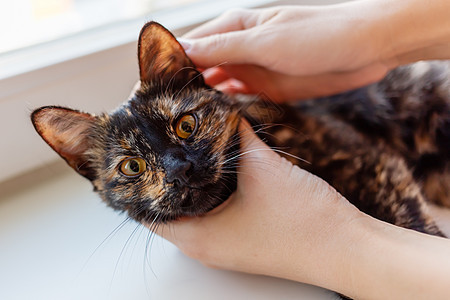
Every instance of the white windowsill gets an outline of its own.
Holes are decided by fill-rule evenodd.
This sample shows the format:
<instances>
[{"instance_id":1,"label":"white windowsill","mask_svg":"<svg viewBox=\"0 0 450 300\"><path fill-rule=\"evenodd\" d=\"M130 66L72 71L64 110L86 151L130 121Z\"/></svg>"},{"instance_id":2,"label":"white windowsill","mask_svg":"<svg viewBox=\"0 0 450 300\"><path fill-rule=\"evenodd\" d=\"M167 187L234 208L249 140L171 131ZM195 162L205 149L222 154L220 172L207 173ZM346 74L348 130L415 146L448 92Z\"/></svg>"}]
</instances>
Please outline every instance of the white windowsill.
<instances>
[{"instance_id":1,"label":"white windowsill","mask_svg":"<svg viewBox=\"0 0 450 300\"><path fill-rule=\"evenodd\" d=\"M147 260L145 256L149 230L140 226L134 233L137 223L131 221L110 236L126 217L105 206L92 190L91 184L64 164L58 163L49 165L45 169L30 173L22 177L21 181L0 185L0 299L17 300L159 300L230 300L262 300L333 299L332 295L326 290L290 281L267 277L210 269L186 257L170 243L156 237L147 250Z\"/></svg>"}]
</instances>

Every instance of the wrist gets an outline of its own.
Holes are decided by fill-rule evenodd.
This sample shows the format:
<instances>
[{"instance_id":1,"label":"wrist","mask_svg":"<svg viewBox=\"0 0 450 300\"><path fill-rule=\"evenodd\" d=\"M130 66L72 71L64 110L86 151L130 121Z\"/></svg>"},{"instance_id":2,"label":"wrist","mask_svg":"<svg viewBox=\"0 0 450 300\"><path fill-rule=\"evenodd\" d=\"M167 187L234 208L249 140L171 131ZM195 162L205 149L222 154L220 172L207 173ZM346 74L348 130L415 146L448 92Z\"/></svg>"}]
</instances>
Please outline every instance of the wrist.
<instances>
[{"instance_id":1,"label":"wrist","mask_svg":"<svg viewBox=\"0 0 450 300\"><path fill-rule=\"evenodd\" d=\"M336 291L355 299L386 299L403 297L402 293L409 288L404 283L409 281L396 281L398 277L405 276L401 274L406 269L404 265L397 263L408 250L410 239L403 236L409 234L416 235L417 233L376 219L359 211L356 217L342 226L336 236L331 249L336 250L332 253L328 252L333 256L329 269L328 281L323 287ZM411 274L415 273L411 269ZM394 295L400 291L395 297Z\"/></svg>"},{"instance_id":2,"label":"wrist","mask_svg":"<svg viewBox=\"0 0 450 300\"><path fill-rule=\"evenodd\" d=\"M369 216L365 216L352 224L354 237L346 252L340 273L343 278L339 291L346 295L357 299L361 298L368 299L428 299L432 294L434 299L446 299L450 291L447 280L450 273L450 262L447 258L450 241L393 225L373 218Z\"/></svg>"},{"instance_id":3,"label":"wrist","mask_svg":"<svg viewBox=\"0 0 450 300\"><path fill-rule=\"evenodd\" d=\"M430 59L449 58L450 53L443 53L441 46L449 46L450 40L450 1L446 0L425 1L419 0L396 1L388 0L369 0L365 1L355 1L355 5L360 7L361 12L368 17L367 28L368 36L374 37L378 54L374 59L389 64L393 67L403 64L425 59Z\"/></svg>"},{"instance_id":4,"label":"wrist","mask_svg":"<svg viewBox=\"0 0 450 300\"><path fill-rule=\"evenodd\" d=\"M333 189L333 195L327 199L331 202L322 213L313 212L321 221L321 227L315 230L314 236L298 238L293 238L298 245L291 245L293 249L288 255L281 257L282 261L280 265L280 274L268 274L270 275L311 284L342 293L347 295L352 289L348 286L352 281L349 276L348 267L355 245L360 245L360 241L366 233L363 226L370 217L361 212ZM303 253L299 253L294 250L301 249ZM299 231L305 230L300 228Z\"/></svg>"}]
</instances>

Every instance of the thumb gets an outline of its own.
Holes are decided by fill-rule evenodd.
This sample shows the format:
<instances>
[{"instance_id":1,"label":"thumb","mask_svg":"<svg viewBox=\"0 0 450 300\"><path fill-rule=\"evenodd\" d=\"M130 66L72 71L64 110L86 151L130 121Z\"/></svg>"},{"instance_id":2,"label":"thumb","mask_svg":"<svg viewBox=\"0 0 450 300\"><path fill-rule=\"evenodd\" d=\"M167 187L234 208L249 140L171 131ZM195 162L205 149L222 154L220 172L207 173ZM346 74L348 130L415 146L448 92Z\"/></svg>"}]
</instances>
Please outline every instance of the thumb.
<instances>
[{"instance_id":1,"label":"thumb","mask_svg":"<svg viewBox=\"0 0 450 300\"><path fill-rule=\"evenodd\" d=\"M190 39L180 38L178 40L183 47L186 53L196 66L202 68L210 68L224 63L235 64L250 64L255 63L253 60L254 55L248 55L251 51L250 30L243 30L241 31L236 31L216 34L196 39Z\"/></svg>"},{"instance_id":2,"label":"thumb","mask_svg":"<svg viewBox=\"0 0 450 300\"><path fill-rule=\"evenodd\" d=\"M241 161L240 163L241 167L252 167L253 164L260 164L262 160L266 162L271 161L275 161L281 160L281 157L276 153L259 138L246 120L243 120L240 125L239 130L240 137L241 141Z\"/></svg>"}]
</instances>

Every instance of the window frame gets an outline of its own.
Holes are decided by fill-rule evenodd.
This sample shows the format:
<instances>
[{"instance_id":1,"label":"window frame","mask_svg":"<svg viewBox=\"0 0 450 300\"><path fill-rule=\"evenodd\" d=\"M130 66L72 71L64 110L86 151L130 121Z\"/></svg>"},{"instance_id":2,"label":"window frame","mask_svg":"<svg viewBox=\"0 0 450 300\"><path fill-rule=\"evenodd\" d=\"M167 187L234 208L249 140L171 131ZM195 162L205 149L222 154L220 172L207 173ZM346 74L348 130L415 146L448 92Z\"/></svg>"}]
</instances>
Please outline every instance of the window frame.
<instances>
[{"instance_id":1,"label":"window frame","mask_svg":"<svg viewBox=\"0 0 450 300\"><path fill-rule=\"evenodd\" d=\"M0 136L2 140L0 144L0 157L2 157L3 172L0 172L0 182L13 178L37 168L42 168L60 158L41 139L33 129L29 116L33 109L47 105L61 105L96 113L109 111L127 99L130 91L138 78L138 70L136 54L136 42L140 28L147 21L152 20L160 22L177 36L233 7L261 7L291 4L305 4L318 5L342 2L342 0L305 0L301 1L259 0L221 0L223 1L199 2L183 8L156 12L147 17L111 25L81 33L64 38L0 55ZM98 37L105 35L113 37L106 42L100 43Z\"/></svg>"}]
</instances>

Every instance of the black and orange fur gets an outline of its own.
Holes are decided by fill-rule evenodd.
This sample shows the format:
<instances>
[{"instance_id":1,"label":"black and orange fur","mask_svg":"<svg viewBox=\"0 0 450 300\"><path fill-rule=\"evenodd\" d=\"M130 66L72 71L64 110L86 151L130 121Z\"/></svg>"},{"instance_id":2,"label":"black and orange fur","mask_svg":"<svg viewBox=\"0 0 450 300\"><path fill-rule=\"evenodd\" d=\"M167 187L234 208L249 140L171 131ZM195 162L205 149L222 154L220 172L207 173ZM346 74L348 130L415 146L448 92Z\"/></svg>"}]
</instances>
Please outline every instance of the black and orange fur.
<instances>
[{"instance_id":1,"label":"black and orange fur","mask_svg":"<svg viewBox=\"0 0 450 300\"><path fill-rule=\"evenodd\" d=\"M48 144L78 172L90 180L99 194L111 207L128 213L130 217L142 222L165 222L185 216L201 215L223 202L236 188L236 168L238 163L239 145L237 130L241 117L245 117L256 127L265 127L259 133L270 146L282 148L305 161L289 157L293 162L326 180L361 210L375 217L400 226L439 236L444 236L427 212L427 201L450 207L450 69L446 62L421 63L396 69L380 82L357 90L330 97L277 106L273 110L267 102L259 101L249 103L226 95L207 86L202 77L173 36L159 24L150 21L141 31L138 50L141 84L130 100L111 113L97 116L61 107L43 107L32 113L32 120L35 128ZM195 114L199 124L195 135L184 140L175 135L174 125L180 117L188 113ZM128 157L142 157L147 163L147 170L138 177L128 178L119 172L120 163ZM191 166L184 174L188 180L184 183L167 181L167 174L178 163L187 163Z\"/></svg>"},{"instance_id":2,"label":"black and orange fur","mask_svg":"<svg viewBox=\"0 0 450 300\"><path fill-rule=\"evenodd\" d=\"M298 160L287 157L294 163L326 180L359 209L377 218L396 225L439 236L444 236L427 211L427 200L440 205L450 206L450 65L446 62L423 62L396 69L380 82L360 89L337 95L298 103L293 110L282 106L283 115L271 114L270 123L283 124L265 130L269 133L266 137L270 145L290 149L290 153L305 160ZM267 105L263 105L257 111L263 110ZM258 115L253 117L258 124Z\"/></svg>"}]
</instances>

